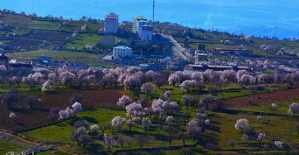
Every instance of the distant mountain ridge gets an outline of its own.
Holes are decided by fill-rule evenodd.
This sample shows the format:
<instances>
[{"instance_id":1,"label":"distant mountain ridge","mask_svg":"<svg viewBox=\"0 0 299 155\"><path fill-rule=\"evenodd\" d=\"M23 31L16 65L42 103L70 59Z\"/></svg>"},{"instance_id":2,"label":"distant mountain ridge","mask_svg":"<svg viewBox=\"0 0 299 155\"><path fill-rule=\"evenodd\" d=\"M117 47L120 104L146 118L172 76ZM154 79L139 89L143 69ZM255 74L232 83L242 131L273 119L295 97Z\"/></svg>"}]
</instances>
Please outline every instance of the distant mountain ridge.
<instances>
[{"instance_id":1,"label":"distant mountain ridge","mask_svg":"<svg viewBox=\"0 0 299 155\"><path fill-rule=\"evenodd\" d=\"M275 27L257 26L238 26L240 27L236 27L223 30L225 31L236 34L245 34L249 36L253 35L259 37L259 36L264 37L264 36L272 38L272 37L276 37L280 39L287 38L291 38L291 39L295 38L299 38L299 29L294 28L292 29L285 28L279 27Z\"/></svg>"}]
</instances>

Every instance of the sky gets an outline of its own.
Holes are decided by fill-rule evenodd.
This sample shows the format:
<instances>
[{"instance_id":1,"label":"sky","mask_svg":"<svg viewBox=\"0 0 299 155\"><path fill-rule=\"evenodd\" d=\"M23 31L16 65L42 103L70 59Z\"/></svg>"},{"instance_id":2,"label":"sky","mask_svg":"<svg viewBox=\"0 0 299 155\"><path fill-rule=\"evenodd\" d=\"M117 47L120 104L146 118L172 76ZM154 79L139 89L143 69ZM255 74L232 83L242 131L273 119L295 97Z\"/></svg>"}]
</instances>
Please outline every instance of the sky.
<instances>
[{"instance_id":1,"label":"sky","mask_svg":"<svg viewBox=\"0 0 299 155\"><path fill-rule=\"evenodd\" d=\"M267 27L279 27L289 29L295 29L299 30L299 0L156 0L155 19L164 22L171 22L193 27L198 27L208 29L218 29L222 30L229 29L236 27L246 27L251 26L258 27L262 26ZM131 21L135 16L140 15L147 17L148 19L152 19L152 6L153 0L87 0L85 1L79 0L0 0L0 9L6 8L11 9L17 12L25 11L27 13L36 13L42 16L52 15L53 16L62 16L65 18L70 18L79 19L83 15L94 18L100 19L104 19L105 15L110 12L114 12L120 15L120 21Z\"/></svg>"}]
</instances>

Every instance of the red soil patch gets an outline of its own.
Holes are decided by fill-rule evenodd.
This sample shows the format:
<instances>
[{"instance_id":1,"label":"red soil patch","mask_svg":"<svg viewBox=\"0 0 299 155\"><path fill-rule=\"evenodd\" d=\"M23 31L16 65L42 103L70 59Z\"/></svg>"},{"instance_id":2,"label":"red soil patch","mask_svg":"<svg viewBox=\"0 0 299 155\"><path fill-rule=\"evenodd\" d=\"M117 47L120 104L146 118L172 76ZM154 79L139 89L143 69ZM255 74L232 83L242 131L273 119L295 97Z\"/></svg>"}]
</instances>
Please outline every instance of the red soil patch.
<instances>
[{"instance_id":1,"label":"red soil patch","mask_svg":"<svg viewBox=\"0 0 299 155\"><path fill-rule=\"evenodd\" d=\"M225 104L224 106L225 108L229 108L244 107L254 105L260 105L265 103L274 102L278 102L285 101L297 98L299 98L299 88L295 88L297 89L292 89L282 90L271 92L263 93L247 96L238 97L225 100L228 104Z\"/></svg>"},{"instance_id":2,"label":"red soil patch","mask_svg":"<svg viewBox=\"0 0 299 155\"><path fill-rule=\"evenodd\" d=\"M22 129L27 129L36 127L50 123L47 117L48 117L50 109L54 107L60 107L64 109L67 107L71 107L69 100L72 95L76 93L84 97L81 103L84 108L98 106L115 106L119 98L123 95L123 91L120 89L93 90L82 90L66 89L64 90L60 90L56 92L45 93L41 92L27 92L31 95L33 94L42 98L43 100L41 103L37 104L35 108L33 109L28 108L24 103L18 103L14 104L11 110L8 108L6 104L0 104L0 128L9 129L13 129L15 125L13 121L8 117L11 111L15 113L19 117L18 123Z\"/></svg>"}]
</instances>

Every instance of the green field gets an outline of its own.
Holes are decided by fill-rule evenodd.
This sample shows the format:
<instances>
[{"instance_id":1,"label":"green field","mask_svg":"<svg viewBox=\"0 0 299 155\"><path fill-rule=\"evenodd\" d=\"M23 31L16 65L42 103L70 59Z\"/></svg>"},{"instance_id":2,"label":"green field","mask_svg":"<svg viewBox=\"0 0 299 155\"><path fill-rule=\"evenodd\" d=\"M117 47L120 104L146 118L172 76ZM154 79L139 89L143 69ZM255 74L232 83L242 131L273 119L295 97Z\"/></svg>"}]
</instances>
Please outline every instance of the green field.
<instances>
[{"instance_id":1,"label":"green field","mask_svg":"<svg viewBox=\"0 0 299 155\"><path fill-rule=\"evenodd\" d=\"M97 34L93 34L83 33L83 34L78 35L76 39L69 42L64 46L64 48L69 49L75 49L76 46L78 50L82 50L86 45L90 45L94 46L101 41L101 37Z\"/></svg>"},{"instance_id":2,"label":"green field","mask_svg":"<svg viewBox=\"0 0 299 155\"><path fill-rule=\"evenodd\" d=\"M245 89L236 84L231 84L230 88L226 89L220 89L216 91L211 93L216 99L226 99L235 97L239 97L247 95L255 94L265 92L270 92L281 89L277 86L269 86L264 89L266 90L260 90L250 91L250 89ZM177 86L168 86L170 85L163 86L159 88L158 87L156 88L154 93L147 97L151 100L161 97L165 91L169 90L172 91L172 99L180 102L181 101L183 96L185 95L192 96L198 98L199 98L204 94L210 93L208 92L208 87L213 86L211 85L213 84L210 83L206 84L206 88L200 91L197 90L193 91L191 89L187 92L182 91L180 87L176 85ZM134 98L134 95L129 91L127 91L128 95L132 98Z\"/></svg>"},{"instance_id":3,"label":"green field","mask_svg":"<svg viewBox=\"0 0 299 155\"><path fill-rule=\"evenodd\" d=\"M71 142L70 137L72 129L72 126L75 120L82 119L87 120L89 123L94 124L102 125L111 121L114 117L118 115L123 117L126 116L125 111L115 110L107 110L100 108L97 109L89 110L79 114L75 117L69 120L47 127L25 132L25 135L38 139L48 141L54 141Z\"/></svg>"},{"instance_id":4,"label":"green field","mask_svg":"<svg viewBox=\"0 0 299 155\"><path fill-rule=\"evenodd\" d=\"M125 110L109 110L101 108L95 108L97 109L88 110L84 112L79 114L75 117L69 120L53 125L47 127L41 128L23 133L28 136L38 139L48 141L55 141L66 142L71 144L75 146L77 145L75 141L71 141L70 136L73 128L72 126L75 120L82 120L82 119L86 120L91 124L95 124L102 125L110 122L115 116L119 116L126 117ZM157 126L155 125L149 130L145 132L141 125L133 127L131 132L125 124L123 128L119 133L116 129L106 131L106 133L111 134L118 135L123 137L127 137L134 138L138 134L148 134L151 140L150 144L146 145L149 147L156 147L167 146L168 142L164 140L158 140L160 135L166 135L166 131L164 127L162 130ZM182 142L179 140L174 140L172 145L182 145ZM137 148L139 147L137 143L132 144L132 148ZM111 149L112 151L120 149L119 146ZM193 144L193 141L189 140L186 144ZM101 145L103 145L101 141L97 142ZM125 145L124 148L130 148ZM124 131L124 135L122 131Z\"/></svg>"},{"instance_id":5,"label":"green field","mask_svg":"<svg viewBox=\"0 0 299 155\"><path fill-rule=\"evenodd\" d=\"M208 112L211 123L202 134L202 138L197 146L191 149L198 154L217 154L221 153L236 154L249 154L248 148L249 149L262 145L266 143L271 143L271 138L275 136L279 136L282 142L286 143L291 140L293 144L299 144L299 137L298 133L295 129L299 118L287 113L288 105L294 101L287 101L283 102L279 102L277 111L273 113L270 108L272 103L267 103L263 105L238 108L227 109L220 111L211 110ZM96 108L94 109L86 110L75 117L63 122L23 133L28 136L41 140L50 141L57 141L66 142L78 147L76 142L70 140L70 135L72 130L72 126L75 121L84 119L93 124L103 125L103 124L108 123L117 115L128 118L124 110ZM132 128L131 132L125 124L121 131L114 129L105 132L109 134L125 137L136 138L136 135L141 134L148 134L151 140L149 144L144 147L154 147L169 146L167 140L160 138L168 134L166 128L160 129L158 124L153 124L150 130L146 131L140 125ZM241 140L242 135L241 131L235 129L234 125L237 120L243 118L248 119L250 127L254 127L256 133L264 133L268 136L261 142L254 140L246 143ZM149 98L153 97L156 98L161 95L166 90L173 90L172 100L180 101L181 97L184 93L177 87L166 86L159 89L157 89L155 94ZM141 154L171 154L175 155L183 154L184 150L160 150L162 151L155 152L135 151ZM182 117L185 110L185 106L181 105L181 111L173 115L176 118ZM238 144L233 150L227 143L233 139L237 140ZM209 142L211 142L216 146L213 151L205 149L205 145ZM223 93L222 97L243 96L241 91L232 93L228 96ZM181 140L177 139L173 141L173 146L178 146L182 145ZM111 148L111 151L119 150L122 149L119 146ZM197 113L197 108L192 109L192 117ZM272 154L278 154L276 148L269 152ZM139 148L138 143L134 143L131 148ZM181 124L181 129L185 128L186 122ZM193 144L193 140L189 140L186 144ZM95 141L103 147L102 141ZM188 94L199 97L201 94ZM256 119L260 114L263 119ZM155 121L155 117L152 117L152 121ZM128 148L125 143L124 149ZM268 152L261 152L266 154Z\"/></svg>"},{"instance_id":6,"label":"green field","mask_svg":"<svg viewBox=\"0 0 299 155\"><path fill-rule=\"evenodd\" d=\"M12 59L27 59L36 58L42 55L48 56L52 57L52 61L55 60L60 60L72 62L81 62L86 64L90 66L101 66L112 67L116 65L112 63L100 62L99 60L102 55L100 54L94 54L82 52L64 51L60 51L44 50L41 50L37 51L21 52L8 54L6 55Z\"/></svg>"},{"instance_id":7,"label":"green field","mask_svg":"<svg viewBox=\"0 0 299 155\"><path fill-rule=\"evenodd\" d=\"M61 24L58 22L48 21L32 20L29 23L28 21L27 28L32 29L36 29L51 30L57 30L59 28Z\"/></svg>"},{"instance_id":8,"label":"green field","mask_svg":"<svg viewBox=\"0 0 299 155\"><path fill-rule=\"evenodd\" d=\"M80 32L97 33L99 28L102 28L104 23L102 22L98 23L94 23L86 21L72 21L74 22L69 22L71 23L64 26L64 31L73 32L76 30L78 30ZM81 27L85 25L87 25L87 27L85 31L80 29L82 28Z\"/></svg>"},{"instance_id":9,"label":"green field","mask_svg":"<svg viewBox=\"0 0 299 155\"><path fill-rule=\"evenodd\" d=\"M21 28L34 29L52 30L56 30L59 28L60 24L59 22L50 21L38 20L37 19L33 20L29 17L25 17L17 15L13 15L7 14L5 16L1 17L0 16L0 20L4 22L5 23L10 23L15 25Z\"/></svg>"},{"instance_id":10,"label":"green field","mask_svg":"<svg viewBox=\"0 0 299 155\"><path fill-rule=\"evenodd\" d=\"M1 155L5 155L7 153L12 151L16 153L19 153L27 149L31 148L31 145L27 144L23 142L17 141L19 140L9 138L8 140L0 140L0 153Z\"/></svg>"}]
</instances>

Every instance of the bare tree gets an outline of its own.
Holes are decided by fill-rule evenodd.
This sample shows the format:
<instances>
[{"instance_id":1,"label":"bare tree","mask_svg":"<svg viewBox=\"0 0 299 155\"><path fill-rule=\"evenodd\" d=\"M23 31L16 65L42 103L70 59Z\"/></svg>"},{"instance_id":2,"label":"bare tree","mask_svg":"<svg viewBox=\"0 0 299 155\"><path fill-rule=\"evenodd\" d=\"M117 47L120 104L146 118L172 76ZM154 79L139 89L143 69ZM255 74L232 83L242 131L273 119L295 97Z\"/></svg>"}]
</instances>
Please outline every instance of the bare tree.
<instances>
[{"instance_id":1,"label":"bare tree","mask_svg":"<svg viewBox=\"0 0 299 155\"><path fill-rule=\"evenodd\" d=\"M181 139L183 143L183 145L186 145L186 141L188 137L188 133L186 132L181 132L178 134L179 138L180 139Z\"/></svg>"},{"instance_id":2,"label":"bare tree","mask_svg":"<svg viewBox=\"0 0 299 155\"><path fill-rule=\"evenodd\" d=\"M177 136L175 136L176 134L175 129L172 127L168 127L167 137L170 147L172 144L173 139Z\"/></svg>"},{"instance_id":3,"label":"bare tree","mask_svg":"<svg viewBox=\"0 0 299 155\"><path fill-rule=\"evenodd\" d=\"M110 130L112 125L110 124L112 123L107 123L107 124L100 126L101 133L103 136L106 130Z\"/></svg>"},{"instance_id":4,"label":"bare tree","mask_svg":"<svg viewBox=\"0 0 299 155\"><path fill-rule=\"evenodd\" d=\"M126 138L126 141L129 147L131 147L134 141L132 141L134 140L130 138Z\"/></svg>"},{"instance_id":5,"label":"bare tree","mask_svg":"<svg viewBox=\"0 0 299 155\"><path fill-rule=\"evenodd\" d=\"M87 147L85 146L91 143L93 141L91 137L87 134L82 134L81 136L80 134L79 141L82 145L83 143L83 148Z\"/></svg>"},{"instance_id":6,"label":"bare tree","mask_svg":"<svg viewBox=\"0 0 299 155\"><path fill-rule=\"evenodd\" d=\"M141 149L145 144L149 143L149 138L145 135L137 135L137 140L138 144L140 147Z\"/></svg>"},{"instance_id":7,"label":"bare tree","mask_svg":"<svg viewBox=\"0 0 299 155\"><path fill-rule=\"evenodd\" d=\"M117 140L117 141L119 144L122 149L125 142L125 139L121 137L120 136Z\"/></svg>"},{"instance_id":8,"label":"bare tree","mask_svg":"<svg viewBox=\"0 0 299 155\"><path fill-rule=\"evenodd\" d=\"M233 139L229 141L228 144L228 145L234 149L237 144L238 144L236 140Z\"/></svg>"}]
</instances>

